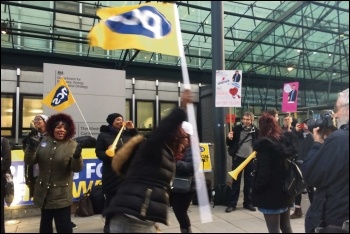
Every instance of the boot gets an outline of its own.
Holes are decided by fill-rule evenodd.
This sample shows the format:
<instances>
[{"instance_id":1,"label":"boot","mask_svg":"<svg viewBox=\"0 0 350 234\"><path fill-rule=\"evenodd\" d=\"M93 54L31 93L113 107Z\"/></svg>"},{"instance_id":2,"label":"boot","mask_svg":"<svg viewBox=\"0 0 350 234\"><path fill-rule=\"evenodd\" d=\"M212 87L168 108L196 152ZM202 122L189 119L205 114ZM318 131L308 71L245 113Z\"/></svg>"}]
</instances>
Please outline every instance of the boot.
<instances>
[{"instance_id":1,"label":"boot","mask_svg":"<svg viewBox=\"0 0 350 234\"><path fill-rule=\"evenodd\" d=\"M301 208L295 208L294 212L290 217L290 219L294 219L301 218L303 214Z\"/></svg>"},{"instance_id":2,"label":"boot","mask_svg":"<svg viewBox=\"0 0 350 234\"><path fill-rule=\"evenodd\" d=\"M191 227L186 228L188 229L182 228L180 228L181 233L192 233Z\"/></svg>"}]
</instances>

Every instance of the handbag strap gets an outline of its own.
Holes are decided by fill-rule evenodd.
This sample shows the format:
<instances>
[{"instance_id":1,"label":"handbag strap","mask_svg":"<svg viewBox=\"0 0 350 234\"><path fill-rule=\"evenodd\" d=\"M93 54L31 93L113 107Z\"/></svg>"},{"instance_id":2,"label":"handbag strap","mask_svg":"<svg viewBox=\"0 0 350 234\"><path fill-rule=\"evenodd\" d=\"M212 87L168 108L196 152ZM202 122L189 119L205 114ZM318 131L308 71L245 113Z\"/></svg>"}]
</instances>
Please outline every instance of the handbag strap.
<instances>
[{"instance_id":1,"label":"handbag strap","mask_svg":"<svg viewBox=\"0 0 350 234\"><path fill-rule=\"evenodd\" d=\"M250 131L244 138L243 140L239 142L239 147L241 147L241 146L251 133Z\"/></svg>"}]
</instances>

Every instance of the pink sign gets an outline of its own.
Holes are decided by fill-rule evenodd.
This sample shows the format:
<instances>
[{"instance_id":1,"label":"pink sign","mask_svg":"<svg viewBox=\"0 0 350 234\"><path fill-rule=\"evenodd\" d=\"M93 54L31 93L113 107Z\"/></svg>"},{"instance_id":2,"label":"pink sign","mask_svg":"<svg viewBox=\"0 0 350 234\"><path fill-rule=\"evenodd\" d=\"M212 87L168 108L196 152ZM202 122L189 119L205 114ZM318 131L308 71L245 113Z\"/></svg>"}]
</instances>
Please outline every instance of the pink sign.
<instances>
[{"instance_id":1,"label":"pink sign","mask_svg":"<svg viewBox=\"0 0 350 234\"><path fill-rule=\"evenodd\" d=\"M283 89L282 113L283 112L293 112L297 111L298 96L299 82L293 82L291 83L285 83Z\"/></svg>"}]
</instances>

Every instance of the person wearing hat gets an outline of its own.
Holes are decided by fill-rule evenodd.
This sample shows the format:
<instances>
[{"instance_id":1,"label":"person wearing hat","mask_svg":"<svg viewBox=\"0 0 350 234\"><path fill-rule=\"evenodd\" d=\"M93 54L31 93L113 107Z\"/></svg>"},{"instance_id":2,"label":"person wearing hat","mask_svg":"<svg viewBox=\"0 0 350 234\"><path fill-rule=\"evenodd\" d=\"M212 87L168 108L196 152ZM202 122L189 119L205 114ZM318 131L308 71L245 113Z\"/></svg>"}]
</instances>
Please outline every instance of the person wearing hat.
<instances>
[{"instance_id":1,"label":"person wearing hat","mask_svg":"<svg viewBox=\"0 0 350 234\"><path fill-rule=\"evenodd\" d=\"M133 121L128 121L124 122L123 116L118 113L113 113L108 115L106 120L109 125L102 125L100 128L100 133L97 138L96 147L95 151L98 158L103 162L102 173L102 188L105 195L105 207L108 206L112 198L116 192L119 185L123 179L122 177L117 175L113 170L111 165L113 157L111 157L106 154L106 150L109 149L115 140L120 130L123 128L121 135L116 145L116 151L125 143L132 137L138 134L138 130L134 126ZM109 234L109 229L110 217L106 215L105 219L104 232Z\"/></svg>"},{"instance_id":2,"label":"person wearing hat","mask_svg":"<svg viewBox=\"0 0 350 234\"><path fill-rule=\"evenodd\" d=\"M191 123L184 121L181 126L185 133L183 137L185 141L183 145L179 145L181 146L180 153L176 155L176 170L175 177L191 177L193 178L191 183L190 190L184 193L180 193L172 191L170 198L170 203L180 226L180 233L192 233L190 219L188 215L188 209L195 194L195 183L193 166L192 151L190 141L190 135L193 135L193 127Z\"/></svg>"},{"instance_id":3,"label":"person wearing hat","mask_svg":"<svg viewBox=\"0 0 350 234\"><path fill-rule=\"evenodd\" d=\"M22 143L23 147L23 151L25 151L26 150L29 139L29 138L33 138L39 141L41 141L43 137L47 134L46 125L48 119L47 115L40 114L35 116L30 125L31 127L31 131L28 135L28 136L23 139ZM33 197L34 193L34 187L36 179L39 173L39 168L38 164L31 165L25 164L24 168L25 172L24 171L25 178L25 182L29 189L29 194L30 198Z\"/></svg>"}]
</instances>

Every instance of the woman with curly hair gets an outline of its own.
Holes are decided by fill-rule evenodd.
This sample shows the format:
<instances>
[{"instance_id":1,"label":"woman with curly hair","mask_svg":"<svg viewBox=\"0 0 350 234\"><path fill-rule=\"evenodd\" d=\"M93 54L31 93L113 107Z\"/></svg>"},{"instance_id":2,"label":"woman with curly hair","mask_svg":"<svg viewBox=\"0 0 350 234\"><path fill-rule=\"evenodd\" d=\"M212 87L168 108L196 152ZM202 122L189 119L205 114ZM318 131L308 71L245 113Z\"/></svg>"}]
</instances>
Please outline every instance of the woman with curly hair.
<instances>
[{"instance_id":1,"label":"woman with curly hair","mask_svg":"<svg viewBox=\"0 0 350 234\"><path fill-rule=\"evenodd\" d=\"M291 233L292 231L290 223L290 208L293 204L294 198L283 191L282 180L287 170L285 165L286 159L296 155L297 153L297 141L295 135L291 132L283 132L282 128L280 127L274 117L267 113L263 113L259 120L259 127L260 131L259 135L259 139L254 145L253 149L257 152L256 156L257 162L255 174L253 181L252 192L252 204L257 207L259 211L263 213L269 233L278 233L281 231L284 233Z\"/></svg>"},{"instance_id":2,"label":"woman with curly hair","mask_svg":"<svg viewBox=\"0 0 350 234\"><path fill-rule=\"evenodd\" d=\"M81 155L82 148L77 142L71 139L76 134L76 129L73 120L69 115L63 113L59 113L50 116L47 121L46 129L48 134L40 141L36 138L30 138L25 152L24 159L25 163L30 165L38 163L39 167L39 174L36 182L33 200L34 204L41 208L41 212L40 233L53 233L53 228L52 221L55 221L57 233L72 233L71 217L72 193L73 172L78 172L82 170L83 166L83 161Z\"/></svg>"}]
</instances>

